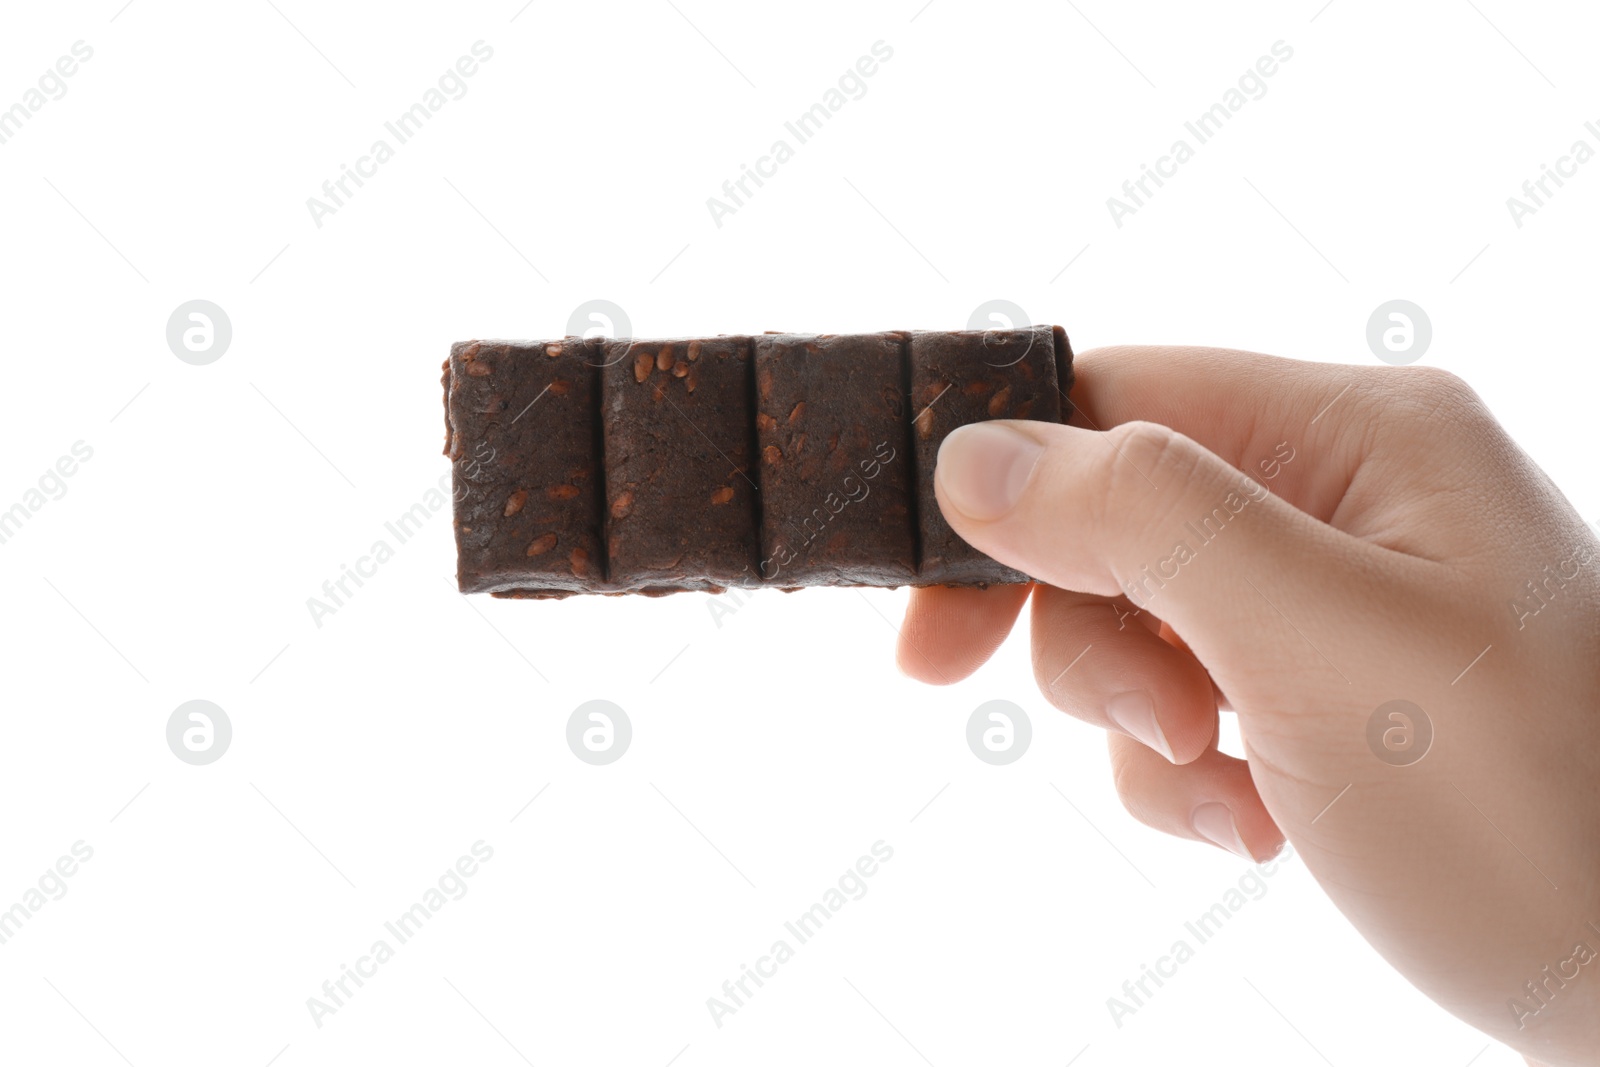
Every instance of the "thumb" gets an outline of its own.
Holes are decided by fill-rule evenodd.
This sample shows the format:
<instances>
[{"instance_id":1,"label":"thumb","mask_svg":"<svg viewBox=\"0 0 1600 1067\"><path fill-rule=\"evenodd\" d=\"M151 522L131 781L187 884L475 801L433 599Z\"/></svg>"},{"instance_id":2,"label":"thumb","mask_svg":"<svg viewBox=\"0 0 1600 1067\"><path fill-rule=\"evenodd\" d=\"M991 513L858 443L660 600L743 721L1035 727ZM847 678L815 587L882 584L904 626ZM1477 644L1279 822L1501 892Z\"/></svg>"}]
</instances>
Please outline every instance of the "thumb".
<instances>
[{"instance_id":1,"label":"thumb","mask_svg":"<svg viewBox=\"0 0 1600 1067\"><path fill-rule=\"evenodd\" d=\"M1035 421L997 420L962 426L945 437L938 455L934 485L942 513L956 532L975 548L1052 586L1109 597L1121 595L1170 623L1202 660L1212 667L1269 652L1300 688L1310 672L1343 688L1349 675L1317 650L1318 644L1336 645L1369 593L1381 593L1384 567L1372 566L1372 555L1390 555L1300 511L1190 438L1160 424L1130 421L1103 432Z\"/></svg>"}]
</instances>

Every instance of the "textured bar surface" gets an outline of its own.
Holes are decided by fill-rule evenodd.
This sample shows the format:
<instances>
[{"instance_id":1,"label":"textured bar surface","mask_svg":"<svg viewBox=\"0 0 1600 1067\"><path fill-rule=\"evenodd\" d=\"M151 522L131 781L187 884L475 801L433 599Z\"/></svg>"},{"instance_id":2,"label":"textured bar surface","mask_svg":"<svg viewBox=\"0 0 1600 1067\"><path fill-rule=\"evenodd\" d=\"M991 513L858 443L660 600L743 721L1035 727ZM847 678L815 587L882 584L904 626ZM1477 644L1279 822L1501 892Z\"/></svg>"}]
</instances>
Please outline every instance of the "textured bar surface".
<instances>
[{"instance_id":1,"label":"textured bar surface","mask_svg":"<svg viewBox=\"0 0 1600 1067\"><path fill-rule=\"evenodd\" d=\"M606 478L606 526L611 588L651 593L687 590L717 590L730 584L754 584L760 506L751 467L752 435L750 337L721 337L712 339L606 342L602 381L602 417Z\"/></svg>"},{"instance_id":2,"label":"textured bar surface","mask_svg":"<svg viewBox=\"0 0 1600 1067\"><path fill-rule=\"evenodd\" d=\"M452 459L459 586L462 592L498 592L519 588L523 595L563 595L606 588L600 540L600 470L597 420L599 344L570 337L560 342L511 343L490 341L455 344L448 363L447 454Z\"/></svg>"},{"instance_id":3,"label":"textured bar surface","mask_svg":"<svg viewBox=\"0 0 1600 1067\"><path fill-rule=\"evenodd\" d=\"M579 593L646 594L742 587L981 585L1028 580L967 546L944 521L931 486L939 444L954 427L991 418L1065 419L1071 412L1072 352L1062 327L1037 326L1010 330L862 334L776 334L659 340L472 341L455 344L444 368L446 453L452 461L459 589L515 598L559 598Z\"/></svg>"},{"instance_id":4,"label":"textured bar surface","mask_svg":"<svg viewBox=\"0 0 1600 1067\"><path fill-rule=\"evenodd\" d=\"M938 450L946 436L958 426L990 419L1034 419L1054 422L1060 420L1056 351L1050 326L1036 326L1023 329L912 333L910 354L920 542L919 577L923 583L976 584L1025 582L1029 577L997 562L968 545L945 521L934 494L933 477Z\"/></svg>"},{"instance_id":5,"label":"textured bar surface","mask_svg":"<svg viewBox=\"0 0 1600 1067\"><path fill-rule=\"evenodd\" d=\"M888 333L864 335L762 335L754 343L757 392L756 423L762 493L762 580L785 587L824 585L900 585L916 580L915 524L912 517L913 489L904 382L905 334Z\"/></svg>"}]
</instances>

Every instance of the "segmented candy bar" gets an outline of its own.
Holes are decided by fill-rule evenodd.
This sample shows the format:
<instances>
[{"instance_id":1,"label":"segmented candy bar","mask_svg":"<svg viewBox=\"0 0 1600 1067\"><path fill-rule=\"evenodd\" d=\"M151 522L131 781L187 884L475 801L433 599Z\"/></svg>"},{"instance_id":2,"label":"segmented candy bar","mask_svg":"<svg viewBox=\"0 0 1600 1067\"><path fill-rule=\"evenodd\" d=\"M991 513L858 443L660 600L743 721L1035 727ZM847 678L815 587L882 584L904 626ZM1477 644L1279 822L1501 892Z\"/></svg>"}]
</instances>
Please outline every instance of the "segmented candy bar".
<instances>
[{"instance_id":1,"label":"segmented candy bar","mask_svg":"<svg viewBox=\"0 0 1600 1067\"><path fill-rule=\"evenodd\" d=\"M473 341L455 344L444 367L447 453L453 463L459 588L503 597L558 598L578 593L645 594L746 587L981 585L1029 580L965 544L942 518L933 490L933 471L941 441L959 425L994 418L1062 421L1071 411L1072 352L1061 327L1036 326L1009 330L842 335L776 334L659 340L567 338L548 342Z\"/></svg>"}]
</instances>

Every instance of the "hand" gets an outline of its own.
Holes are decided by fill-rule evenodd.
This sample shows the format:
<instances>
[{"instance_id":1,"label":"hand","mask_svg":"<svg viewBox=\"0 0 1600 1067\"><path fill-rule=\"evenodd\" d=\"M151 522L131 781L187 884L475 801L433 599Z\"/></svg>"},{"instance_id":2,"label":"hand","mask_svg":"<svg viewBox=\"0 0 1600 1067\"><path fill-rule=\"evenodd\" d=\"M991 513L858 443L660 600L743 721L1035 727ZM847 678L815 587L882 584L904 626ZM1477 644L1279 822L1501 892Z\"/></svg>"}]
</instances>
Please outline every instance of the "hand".
<instances>
[{"instance_id":1,"label":"hand","mask_svg":"<svg viewBox=\"0 0 1600 1067\"><path fill-rule=\"evenodd\" d=\"M974 547L1037 578L1036 586L914 589L897 658L905 673L932 683L960 680L981 665L1006 636L1031 591L1034 675L1048 700L1108 733L1115 786L1132 815L1152 827L1264 861L1289 839L1326 892L1376 949L1425 993L1467 1022L1551 1066L1597 1062L1600 1036L1600 543L1570 505L1458 378L1431 368L1369 368L1300 363L1224 349L1112 348L1081 355L1071 426L1003 420L956 429L940 449L935 488L945 518ZM1218 710L1237 713L1247 761L1217 750Z\"/></svg>"}]
</instances>

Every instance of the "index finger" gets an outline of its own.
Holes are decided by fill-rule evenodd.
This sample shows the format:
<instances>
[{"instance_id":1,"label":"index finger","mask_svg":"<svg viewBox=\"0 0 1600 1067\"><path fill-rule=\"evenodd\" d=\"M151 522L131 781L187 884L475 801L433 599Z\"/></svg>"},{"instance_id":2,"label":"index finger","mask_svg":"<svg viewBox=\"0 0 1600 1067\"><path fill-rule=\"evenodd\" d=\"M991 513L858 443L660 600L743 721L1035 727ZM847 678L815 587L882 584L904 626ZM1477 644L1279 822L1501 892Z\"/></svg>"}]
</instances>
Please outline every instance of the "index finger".
<instances>
[{"instance_id":1,"label":"index finger","mask_svg":"<svg viewBox=\"0 0 1600 1067\"><path fill-rule=\"evenodd\" d=\"M1133 421L1153 422L1172 428L1256 479L1273 479L1273 492L1326 522L1363 461L1367 435L1360 428L1375 404L1383 403L1395 384L1393 369L1298 361L1246 351L1190 346L1114 346L1087 351L1074 358L1073 425L1101 431ZM1311 452L1317 462L1292 463L1296 452Z\"/></svg>"}]
</instances>

